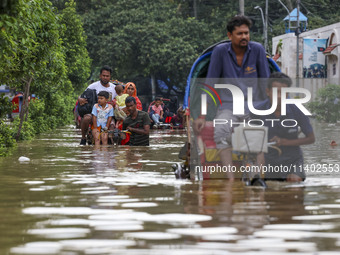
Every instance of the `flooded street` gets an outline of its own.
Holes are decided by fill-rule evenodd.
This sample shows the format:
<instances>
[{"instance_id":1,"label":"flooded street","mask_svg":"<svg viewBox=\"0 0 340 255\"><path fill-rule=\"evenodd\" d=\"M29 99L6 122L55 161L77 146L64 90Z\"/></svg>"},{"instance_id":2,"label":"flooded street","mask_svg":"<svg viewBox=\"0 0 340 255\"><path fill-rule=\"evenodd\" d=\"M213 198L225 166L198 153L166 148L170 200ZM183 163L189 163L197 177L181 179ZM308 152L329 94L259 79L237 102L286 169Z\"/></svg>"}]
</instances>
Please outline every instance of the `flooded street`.
<instances>
[{"instance_id":1,"label":"flooded street","mask_svg":"<svg viewBox=\"0 0 340 255\"><path fill-rule=\"evenodd\" d=\"M250 254L340 254L340 173L330 170L321 173L307 172L307 180L301 184L268 182L268 190L245 187L240 181L231 184L222 179L199 182L175 179L171 166L175 162L179 162L178 153L186 139L185 131L151 130L150 147L103 147L96 149L92 146L79 147L80 133L72 127L65 127L52 133L39 136L36 140L20 144L11 156L0 159L0 254L59 254L66 255L99 254ZM340 129L339 125L320 124L313 122L317 143L303 147L306 164L340 164ZM29 162L18 162L20 155L30 158ZM333 148L328 144L335 139L339 145Z\"/></svg>"}]
</instances>

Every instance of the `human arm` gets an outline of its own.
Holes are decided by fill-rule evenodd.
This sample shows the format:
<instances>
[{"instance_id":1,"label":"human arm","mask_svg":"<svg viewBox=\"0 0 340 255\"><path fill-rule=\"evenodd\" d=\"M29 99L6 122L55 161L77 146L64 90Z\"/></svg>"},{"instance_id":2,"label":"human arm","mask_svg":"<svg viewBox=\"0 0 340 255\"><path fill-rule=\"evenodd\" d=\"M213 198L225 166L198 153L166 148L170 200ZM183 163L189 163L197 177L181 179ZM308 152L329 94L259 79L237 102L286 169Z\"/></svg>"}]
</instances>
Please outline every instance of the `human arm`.
<instances>
[{"instance_id":1,"label":"human arm","mask_svg":"<svg viewBox=\"0 0 340 255\"><path fill-rule=\"evenodd\" d=\"M213 50L211 56L208 70L206 78L220 78L222 75L223 66L223 62L221 57L223 53L222 51L225 50L222 45L217 45ZM224 52L225 54L227 53L225 52Z\"/></svg>"},{"instance_id":2,"label":"human arm","mask_svg":"<svg viewBox=\"0 0 340 255\"><path fill-rule=\"evenodd\" d=\"M79 95L78 100L78 101L80 105L84 105L84 104L88 103L87 99L83 98L82 99Z\"/></svg>"},{"instance_id":3,"label":"human arm","mask_svg":"<svg viewBox=\"0 0 340 255\"><path fill-rule=\"evenodd\" d=\"M163 119L163 115L164 113L163 109L161 110L160 111L160 119Z\"/></svg>"},{"instance_id":4,"label":"human arm","mask_svg":"<svg viewBox=\"0 0 340 255\"><path fill-rule=\"evenodd\" d=\"M143 125L143 129L138 128L134 128L130 126L127 127L127 131L128 130L135 133L139 134L148 135L150 130L150 125Z\"/></svg>"},{"instance_id":5,"label":"human arm","mask_svg":"<svg viewBox=\"0 0 340 255\"><path fill-rule=\"evenodd\" d=\"M106 129L107 130L109 130L112 119L112 116L109 116L107 120Z\"/></svg>"},{"instance_id":6,"label":"human arm","mask_svg":"<svg viewBox=\"0 0 340 255\"><path fill-rule=\"evenodd\" d=\"M78 98L78 102L81 106L88 103L88 100L85 98L80 97L84 94L80 95ZM96 88L94 84L90 84L85 90L84 93L89 89L96 90Z\"/></svg>"},{"instance_id":7,"label":"human arm","mask_svg":"<svg viewBox=\"0 0 340 255\"><path fill-rule=\"evenodd\" d=\"M114 109L117 105L117 102L115 98L111 101L107 102L109 104L113 106Z\"/></svg>"},{"instance_id":8,"label":"human arm","mask_svg":"<svg viewBox=\"0 0 340 255\"><path fill-rule=\"evenodd\" d=\"M292 113L290 117L292 119L300 126L302 133L306 136L302 138L291 139L287 139L276 136L271 139L276 142L278 146L297 146L302 145L311 144L315 142L315 136L308 116L307 116L299 109L294 105L293 107L293 105L289 107L289 111Z\"/></svg>"},{"instance_id":9,"label":"human arm","mask_svg":"<svg viewBox=\"0 0 340 255\"><path fill-rule=\"evenodd\" d=\"M94 129L97 129L97 108L94 106L93 106L91 114L92 114L92 125Z\"/></svg>"},{"instance_id":10,"label":"human arm","mask_svg":"<svg viewBox=\"0 0 340 255\"><path fill-rule=\"evenodd\" d=\"M143 125L143 128L136 128L131 126L127 126L126 129L132 132L139 134L147 135L149 134L151 121L147 113L143 112L138 113L141 114L142 114L142 122L139 122L138 125L141 126ZM124 128L124 123L123 126Z\"/></svg>"},{"instance_id":11,"label":"human arm","mask_svg":"<svg viewBox=\"0 0 340 255\"><path fill-rule=\"evenodd\" d=\"M200 133L204 127L205 126L206 120L204 116L201 116L199 117L195 120L193 122L193 128L196 133Z\"/></svg>"},{"instance_id":12,"label":"human arm","mask_svg":"<svg viewBox=\"0 0 340 255\"><path fill-rule=\"evenodd\" d=\"M120 132L120 136L122 140L126 139L126 135L125 132ZM127 125L125 121L126 120L123 121L122 130L127 130Z\"/></svg>"},{"instance_id":13,"label":"human arm","mask_svg":"<svg viewBox=\"0 0 340 255\"><path fill-rule=\"evenodd\" d=\"M109 130L110 128L111 123L114 115L113 107L112 106L109 112L108 111L108 116L106 126L106 130Z\"/></svg>"},{"instance_id":14,"label":"human arm","mask_svg":"<svg viewBox=\"0 0 340 255\"><path fill-rule=\"evenodd\" d=\"M95 129L96 131L97 127L97 117L93 115L92 116L92 121L93 129Z\"/></svg>"},{"instance_id":15,"label":"human arm","mask_svg":"<svg viewBox=\"0 0 340 255\"><path fill-rule=\"evenodd\" d=\"M275 136L269 141L273 142L276 142L276 145L279 146L297 146L311 144L315 142L315 137L314 132L312 132L303 137L304 138L291 139L281 138L277 136Z\"/></svg>"},{"instance_id":16,"label":"human arm","mask_svg":"<svg viewBox=\"0 0 340 255\"><path fill-rule=\"evenodd\" d=\"M258 166L262 166L265 165L265 159L264 154L265 153L261 152L257 154L257 164Z\"/></svg>"}]
</instances>

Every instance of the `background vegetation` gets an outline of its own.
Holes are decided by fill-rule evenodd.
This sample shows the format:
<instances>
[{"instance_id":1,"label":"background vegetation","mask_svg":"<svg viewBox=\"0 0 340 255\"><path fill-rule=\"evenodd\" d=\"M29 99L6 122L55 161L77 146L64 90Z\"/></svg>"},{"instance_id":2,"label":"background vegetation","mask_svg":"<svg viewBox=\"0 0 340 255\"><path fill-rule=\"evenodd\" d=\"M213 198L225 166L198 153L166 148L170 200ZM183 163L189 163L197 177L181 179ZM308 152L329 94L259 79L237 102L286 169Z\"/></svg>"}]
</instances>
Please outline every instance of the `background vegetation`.
<instances>
[{"instance_id":1,"label":"background vegetation","mask_svg":"<svg viewBox=\"0 0 340 255\"><path fill-rule=\"evenodd\" d=\"M340 120L340 86L332 84L318 90L317 94L317 98L312 102L308 104L311 110L316 116L318 119L326 122L330 122L334 123Z\"/></svg>"},{"instance_id":2,"label":"background vegetation","mask_svg":"<svg viewBox=\"0 0 340 255\"><path fill-rule=\"evenodd\" d=\"M12 137L17 140L30 138L43 131L71 122L72 118L72 110L77 97L86 87L89 80L98 78L100 66L109 65L114 69L113 78L123 81L132 81L137 82L139 92L150 93L150 77L164 81L168 86L165 96L170 95L171 89L177 93L185 86L186 78L193 62L206 47L218 41L226 38L226 21L239 12L239 2L231 0L55 0L5 0L0 6L0 84L6 84L24 93L24 105L19 118L9 127L4 122L0 122L0 155L4 154L1 149L14 145ZM301 10L309 19L308 30L338 22L340 14L340 2L327 0L301 0ZM269 0L269 16L268 43L272 37L284 33L283 19L287 16L287 12L277 0ZM263 27L260 12L253 7L260 6L265 11L265 0L245 0L245 14L253 20L252 40L263 42ZM296 0L281 0L292 11L296 6ZM2 120L7 107L2 99L0 106ZM28 104L28 98L32 92L40 98Z\"/></svg>"}]
</instances>

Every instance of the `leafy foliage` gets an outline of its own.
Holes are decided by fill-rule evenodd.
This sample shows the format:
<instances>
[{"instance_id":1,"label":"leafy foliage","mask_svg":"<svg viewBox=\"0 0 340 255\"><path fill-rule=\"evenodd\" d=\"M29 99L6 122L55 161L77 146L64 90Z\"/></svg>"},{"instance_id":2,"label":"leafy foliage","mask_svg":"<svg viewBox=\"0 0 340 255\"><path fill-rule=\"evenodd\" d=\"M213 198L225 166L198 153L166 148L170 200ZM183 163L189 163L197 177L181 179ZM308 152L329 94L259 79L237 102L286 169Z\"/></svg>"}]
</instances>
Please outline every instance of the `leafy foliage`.
<instances>
[{"instance_id":1,"label":"leafy foliage","mask_svg":"<svg viewBox=\"0 0 340 255\"><path fill-rule=\"evenodd\" d=\"M60 17L60 23L64 24L64 28L61 32L61 37L63 41L62 45L63 45L65 53L65 58L66 70L68 77L72 84L73 89L78 93L84 90L85 84L89 77L91 61L88 54L86 47L86 37L84 33L83 25L80 16L76 12L76 6L75 1L71 0L68 2L66 2L66 8L62 10Z\"/></svg>"},{"instance_id":2,"label":"leafy foliage","mask_svg":"<svg viewBox=\"0 0 340 255\"><path fill-rule=\"evenodd\" d=\"M21 116L21 124L14 124L19 130L22 125L23 133L18 139L30 138L35 134L69 122L72 118L72 110L76 94L83 90L89 76L97 77L100 67L107 64L114 68L114 78L121 80L132 80L142 76L147 77L153 76L166 82L169 87L183 87L192 64L201 51L211 44L226 38L226 22L239 11L238 1L222 0L104 0L97 1L91 0L7 0L0 8L0 84L6 84L25 92L24 100L28 103L28 97L31 92L36 94L40 99L30 103L30 110L25 103ZM308 30L338 22L340 14L340 2L328 0L302 0L301 10L309 19ZM336 98L340 98L336 88L331 86L321 90L318 101L311 105L317 115L327 121L335 121L339 119ZM283 18L288 14L278 1L269 1L269 19L268 40L269 44L272 37L284 33ZM265 11L265 0L245 1L245 14L253 20L252 40L262 42L263 27L260 12L253 7L260 6ZM8 126L0 123L0 154L9 133L14 134ZM0 97L0 118L9 108L6 100ZM290 11L296 7L296 0L282 0ZM93 59L92 66L89 56Z\"/></svg>"},{"instance_id":3,"label":"leafy foliage","mask_svg":"<svg viewBox=\"0 0 340 255\"><path fill-rule=\"evenodd\" d=\"M0 94L0 157L3 156L7 155L10 149L11 148L15 146L15 141L13 138L10 127L1 119L5 118L7 113L11 112L12 106L12 105L9 100L8 97L4 97L3 93L1 96Z\"/></svg>"},{"instance_id":4,"label":"leafy foliage","mask_svg":"<svg viewBox=\"0 0 340 255\"><path fill-rule=\"evenodd\" d=\"M16 143L12 133L13 131L8 124L7 124L2 120L0 120L0 157L3 156L7 155L10 151L11 148L15 147Z\"/></svg>"},{"instance_id":5,"label":"leafy foliage","mask_svg":"<svg viewBox=\"0 0 340 255\"><path fill-rule=\"evenodd\" d=\"M32 124L32 120L28 119L30 120L23 122L21 129L20 136L19 134L19 139L16 139L21 141L24 140L30 140L34 138L37 133L34 128L34 125ZM15 119L11 125L11 133L12 137L15 137L19 128L20 124L20 120L19 118L15 118Z\"/></svg>"},{"instance_id":6,"label":"leafy foliage","mask_svg":"<svg viewBox=\"0 0 340 255\"><path fill-rule=\"evenodd\" d=\"M110 2L108 6L92 10L85 14L85 21L84 25L88 35L88 47L90 54L97 66L108 64L114 67L115 72L113 76L122 79L130 79L139 75L149 76L152 74L174 84L183 84L190 69L192 63L198 55L209 43L215 40L209 36L209 27L204 23L192 18L183 18L177 10L177 5L169 1L156 0L146 3L142 0L118 0Z\"/></svg>"},{"instance_id":7,"label":"leafy foliage","mask_svg":"<svg viewBox=\"0 0 340 255\"><path fill-rule=\"evenodd\" d=\"M318 91L316 100L310 103L309 106L311 110L317 117L317 118L326 122L333 122L333 123L339 120L340 120L340 87L337 85L329 85L324 88L319 89Z\"/></svg>"},{"instance_id":8,"label":"leafy foliage","mask_svg":"<svg viewBox=\"0 0 340 255\"><path fill-rule=\"evenodd\" d=\"M19 90L24 91L24 102L20 116L20 121L16 120L10 129L17 132L16 140L29 139L41 132L68 123L72 120L72 110L75 99L73 86L81 90L89 74L90 61L86 49L86 43L79 16L75 12L74 1L69 3L63 13L59 16L48 0L38 0L34 1L18 0L13 14L1 14L0 27L0 84L7 84ZM32 91L41 99L28 104L28 98ZM27 110L30 104L32 109ZM1 110L6 106L1 105ZM68 61L66 65L65 59Z\"/></svg>"},{"instance_id":9,"label":"leafy foliage","mask_svg":"<svg viewBox=\"0 0 340 255\"><path fill-rule=\"evenodd\" d=\"M11 112L12 106L11 102L9 101L8 97L5 97L4 94L0 94L0 119L4 118L6 115L6 114Z\"/></svg>"}]
</instances>

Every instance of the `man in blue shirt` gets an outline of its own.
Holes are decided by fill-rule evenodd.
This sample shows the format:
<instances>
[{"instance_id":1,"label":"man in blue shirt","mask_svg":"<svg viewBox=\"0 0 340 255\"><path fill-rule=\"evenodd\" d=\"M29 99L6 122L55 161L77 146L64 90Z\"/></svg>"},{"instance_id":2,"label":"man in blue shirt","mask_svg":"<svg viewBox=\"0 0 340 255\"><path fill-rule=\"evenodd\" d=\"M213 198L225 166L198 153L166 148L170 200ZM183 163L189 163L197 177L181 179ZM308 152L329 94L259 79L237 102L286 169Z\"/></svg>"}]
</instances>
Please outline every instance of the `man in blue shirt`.
<instances>
[{"instance_id":1,"label":"man in blue shirt","mask_svg":"<svg viewBox=\"0 0 340 255\"><path fill-rule=\"evenodd\" d=\"M258 78L269 78L270 72L265 51L262 45L258 43L250 41L249 31L252 24L250 19L245 16L236 16L228 22L227 29L230 42L222 43L216 46L213 50L207 75L207 83L216 83L216 78L229 78L217 81L220 83L226 83L232 79L233 83L243 91L245 98L247 98L247 87L253 87L253 100L256 101L264 100L266 97L264 83L259 82ZM232 164L232 156L231 139L232 127L228 124L223 125L215 125L214 138L223 166L229 166ZM217 112L215 119L220 119L231 120L234 122L241 122L249 117L249 110L245 108L245 115L233 115L233 98L231 92L225 89L218 90L222 103ZM205 117L202 116L194 121L194 130L200 132L205 125ZM229 179L234 180L233 173L227 173Z\"/></svg>"},{"instance_id":2,"label":"man in blue shirt","mask_svg":"<svg viewBox=\"0 0 340 255\"><path fill-rule=\"evenodd\" d=\"M273 95L272 90L277 87L278 91L277 109L272 114L265 116L261 116L251 115L252 119L258 119L263 121L264 125L268 127L268 141L277 143L275 144L282 152L269 147L268 153L265 154L265 163L267 167L267 171L265 173L265 178L269 180L276 180L297 182L305 180L305 174L303 164L303 154L300 145L304 145L314 143L315 139L314 133L308 117L302 113L300 109L293 104L286 104L286 115L281 115L281 88L290 87L292 83L291 79L286 74L276 72L270 75L268 82L268 86L266 90L269 98L255 107L257 110L266 110L271 108ZM305 137L299 137L299 126L304 136ZM274 121L267 121L269 120L276 120Z\"/></svg>"}]
</instances>

